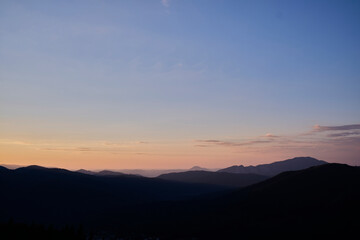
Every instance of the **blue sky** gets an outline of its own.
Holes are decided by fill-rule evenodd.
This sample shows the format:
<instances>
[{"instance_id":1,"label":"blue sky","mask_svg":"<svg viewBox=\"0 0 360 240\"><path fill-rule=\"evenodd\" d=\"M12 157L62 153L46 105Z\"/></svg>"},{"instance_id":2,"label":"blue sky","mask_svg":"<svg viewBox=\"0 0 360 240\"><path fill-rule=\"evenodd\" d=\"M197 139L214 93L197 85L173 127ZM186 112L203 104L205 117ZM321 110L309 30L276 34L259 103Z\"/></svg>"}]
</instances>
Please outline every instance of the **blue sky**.
<instances>
[{"instance_id":1,"label":"blue sky","mask_svg":"<svg viewBox=\"0 0 360 240\"><path fill-rule=\"evenodd\" d=\"M211 157L211 166L231 164L241 161L255 163L263 161L265 154L255 157L233 154L226 159L222 153L228 154L228 149L219 150L214 158L189 147L199 140L246 141L268 134L292 136L310 131L315 126L342 126L360 123L360 3L356 1L233 1L148 0L144 1L0 1L0 123L4 148L10 149L9 142L23 142L34 144L52 144L59 149L56 154L58 161L48 162L52 155L45 155L43 161L37 162L43 154L36 145L33 151L27 146L31 159L16 154L17 149L9 150L0 160L13 163L38 163L52 165L71 166L71 155L66 156L60 150L88 146L97 147L95 142L134 143L144 142L158 144L162 146L151 146L151 154L167 153L168 162L152 157L145 166L186 166L199 163L206 165ZM130 155L124 153L123 157L111 158L110 167L141 167L143 162L136 157L135 163L129 164ZM353 163L357 161L352 157L360 152L356 146L347 161ZM274 154L270 159L299 153ZM182 152L187 152L189 161L182 160ZM140 147L135 152L140 156L145 150ZM301 154L309 155L314 152L303 150Z\"/></svg>"}]
</instances>

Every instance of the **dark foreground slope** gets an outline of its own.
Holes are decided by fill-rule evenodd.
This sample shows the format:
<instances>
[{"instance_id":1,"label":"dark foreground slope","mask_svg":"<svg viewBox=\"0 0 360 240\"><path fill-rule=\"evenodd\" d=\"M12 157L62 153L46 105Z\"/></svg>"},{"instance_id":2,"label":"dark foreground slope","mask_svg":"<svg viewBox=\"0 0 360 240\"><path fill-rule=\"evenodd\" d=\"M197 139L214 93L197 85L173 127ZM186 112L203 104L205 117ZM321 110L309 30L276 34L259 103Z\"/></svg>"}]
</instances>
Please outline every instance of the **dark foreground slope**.
<instances>
[{"instance_id":1,"label":"dark foreground slope","mask_svg":"<svg viewBox=\"0 0 360 240\"><path fill-rule=\"evenodd\" d=\"M30 224L20 223L10 220L6 222L0 222L0 239L5 240L21 240L25 239L48 240L84 240L89 239L90 235L84 232L82 226L75 227L71 226L67 226L60 228L56 228L51 225Z\"/></svg>"},{"instance_id":2,"label":"dark foreground slope","mask_svg":"<svg viewBox=\"0 0 360 240\"><path fill-rule=\"evenodd\" d=\"M234 192L216 200L218 212L213 216L213 220L222 217L226 220L213 226L218 234L226 229L230 233L235 233L240 225L249 236L254 235L265 236L269 234L280 235L292 237L307 237L314 234L320 237L336 235L344 236L354 231L360 227L359 215L360 211L360 168L337 164L327 164L298 171L282 173L273 178L240 191Z\"/></svg>"},{"instance_id":3,"label":"dark foreground slope","mask_svg":"<svg viewBox=\"0 0 360 240\"><path fill-rule=\"evenodd\" d=\"M217 171L222 172L248 174L250 173L268 176L274 176L280 173L287 171L293 171L300 170L315 166L326 164L327 162L310 157L298 157L294 158L267 164L263 164L255 166L242 166L244 165L237 166L233 166L219 170Z\"/></svg>"},{"instance_id":4,"label":"dark foreground slope","mask_svg":"<svg viewBox=\"0 0 360 240\"><path fill-rule=\"evenodd\" d=\"M166 180L191 183L198 183L211 184L232 187L243 187L251 185L262 181L268 178L268 177L256 174L238 174L223 172L194 171L189 171L187 172L171 173L160 175L158 178Z\"/></svg>"},{"instance_id":5,"label":"dark foreground slope","mask_svg":"<svg viewBox=\"0 0 360 240\"><path fill-rule=\"evenodd\" d=\"M132 176L95 176L69 171L62 169L51 169L33 166L13 170L9 170L3 167L0 168L0 187L1 191L0 204L3 208L0 215L0 220L5 221L11 217L14 221L56 224L87 224L90 222L96 224L102 217L114 212L118 213L132 205L142 204L156 201L179 200L223 190L224 188L217 186L198 184L194 184L171 182L160 179L154 179Z\"/></svg>"},{"instance_id":6,"label":"dark foreground slope","mask_svg":"<svg viewBox=\"0 0 360 240\"><path fill-rule=\"evenodd\" d=\"M273 237L291 239L314 238L325 239L325 237L339 237L339 239L345 239L355 233L360 227L360 168L339 164L328 164L303 170L283 173L265 181L231 193L205 200L194 201L168 207L167 212L172 212L167 216L163 216L164 219L173 219L173 222L162 222L163 229L169 229L163 236L178 237L176 234L186 237L195 237L203 239L259 239ZM180 228L185 230L180 233L175 230Z\"/></svg>"}]
</instances>

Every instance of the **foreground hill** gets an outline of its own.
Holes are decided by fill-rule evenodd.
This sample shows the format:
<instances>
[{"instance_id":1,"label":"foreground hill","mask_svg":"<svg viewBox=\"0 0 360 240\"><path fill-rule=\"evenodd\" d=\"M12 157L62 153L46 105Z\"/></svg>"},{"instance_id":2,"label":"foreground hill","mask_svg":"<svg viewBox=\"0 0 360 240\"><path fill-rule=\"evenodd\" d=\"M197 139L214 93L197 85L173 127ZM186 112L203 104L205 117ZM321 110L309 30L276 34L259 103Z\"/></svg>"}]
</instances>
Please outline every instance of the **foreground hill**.
<instances>
[{"instance_id":1,"label":"foreground hill","mask_svg":"<svg viewBox=\"0 0 360 240\"><path fill-rule=\"evenodd\" d=\"M116 210L120 210L130 205L141 204L156 201L175 200L179 200L223 190L224 188L217 186L198 184L192 184L176 182L171 182L160 179L154 179L132 176L96 176L74 172L62 169L50 169L37 166L31 166L12 170L0 166L0 186L1 192L0 205L7 207L1 211L0 220L5 220L12 217L15 220L32 222L60 224L65 223L80 223L85 219L87 219Z\"/></svg>"},{"instance_id":2,"label":"foreground hill","mask_svg":"<svg viewBox=\"0 0 360 240\"><path fill-rule=\"evenodd\" d=\"M246 167L242 165L238 166L233 166L226 168L218 170L218 172L238 173L247 174L251 173L256 174L268 176L274 176L280 173L287 171L291 171L300 170L315 166L326 164L327 162L313 158L309 157L297 157L295 158L276 162L268 164L264 164L255 166L248 166Z\"/></svg>"},{"instance_id":3,"label":"foreground hill","mask_svg":"<svg viewBox=\"0 0 360 240\"><path fill-rule=\"evenodd\" d=\"M171 173L160 175L158 178L166 180L177 181L181 182L194 183L201 183L218 185L232 187L243 187L251 185L262 181L268 178L268 177L255 174L238 174L223 172L194 171L189 171L187 172Z\"/></svg>"},{"instance_id":4,"label":"foreground hill","mask_svg":"<svg viewBox=\"0 0 360 240\"><path fill-rule=\"evenodd\" d=\"M177 237L205 239L259 239L268 238L299 239L314 238L323 239L333 237L340 239L349 239L360 227L360 168L341 164L327 164L298 171L286 172L257 184L225 194L183 203L179 205L159 206L158 212L165 212L169 214L161 216L158 224L148 223L150 233L157 231L170 238ZM175 232L177 228L185 229L181 233ZM162 225L162 229L155 229L157 225Z\"/></svg>"}]
</instances>

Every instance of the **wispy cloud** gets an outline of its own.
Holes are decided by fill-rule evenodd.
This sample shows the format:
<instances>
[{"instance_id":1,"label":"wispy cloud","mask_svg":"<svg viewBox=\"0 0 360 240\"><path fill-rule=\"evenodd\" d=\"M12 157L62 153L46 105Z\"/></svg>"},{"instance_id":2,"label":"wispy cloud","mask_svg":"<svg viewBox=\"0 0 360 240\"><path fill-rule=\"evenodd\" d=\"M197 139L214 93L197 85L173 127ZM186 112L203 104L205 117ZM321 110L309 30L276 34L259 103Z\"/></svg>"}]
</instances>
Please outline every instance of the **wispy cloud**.
<instances>
[{"instance_id":1,"label":"wispy cloud","mask_svg":"<svg viewBox=\"0 0 360 240\"><path fill-rule=\"evenodd\" d=\"M350 137L349 136L345 137L335 138L328 141L331 143L344 145L353 146L358 146L356 147L360 149L360 136L352 136Z\"/></svg>"},{"instance_id":2,"label":"wispy cloud","mask_svg":"<svg viewBox=\"0 0 360 240\"><path fill-rule=\"evenodd\" d=\"M346 132L336 133L328 134L327 137L343 137L356 135L360 135L360 131L352 131L350 132Z\"/></svg>"},{"instance_id":3,"label":"wispy cloud","mask_svg":"<svg viewBox=\"0 0 360 240\"><path fill-rule=\"evenodd\" d=\"M360 124L351 124L353 125L349 125L331 126L326 126L316 125L313 127L313 131L317 132L332 131L340 131L353 130L360 129Z\"/></svg>"},{"instance_id":4,"label":"wispy cloud","mask_svg":"<svg viewBox=\"0 0 360 240\"><path fill-rule=\"evenodd\" d=\"M170 5L170 0L161 0L162 5L165 7L169 7Z\"/></svg>"},{"instance_id":5,"label":"wispy cloud","mask_svg":"<svg viewBox=\"0 0 360 240\"><path fill-rule=\"evenodd\" d=\"M5 140L0 140L0 144L4 144L15 145L33 145L33 143L23 141Z\"/></svg>"},{"instance_id":6,"label":"wispy cloud","mask_svg":"<svg viewBox=\"0 0 360 240\"><path fill-rule=\"evenodd\" d=\"M231 147L244 149L264 149L269 148L286 149L293 148L302 149L315 148L319 146L343 146L347 145L350 147L360 142L360 124L351 124L353 125L330 126L315 125L312 130L307 132L293 135L277 135L270 133L250 139L238 140L204 139L206 140L195 140L196 144L193 146L200 147L205 147L218 146ZM321 133L327 133L325 135Z\"/></svg>"},{"instance_id":7,"label":"wispy cloud","mask_svg":"<svg viewBox=\"0 0 360 240\"><path fill-rule=\"evenodd\" d=\"M128 147L132 145L146 144L150 143L146 141L142 141L126 142L112 142L106 141L102 143L103 146L112 147Z\"/></svg>"},{"instance_id":8,"label":"wispy cloud","mask_svg":"<svg viewBox=\"0 0 360 240\"><path fill-rule=\"evenodd\" d=\"M47 141L43 140L33 141L27 141L15 139L0 139L0 145L13 145L17 147L33 149L38 151L69 152L88 152L117 153L132 153L134 154L142 150L142 146L146 146L152 142L138 140L140 141L117 142L107 141L81 142L55 141Z\"/></svg>"},{"instance_id":9,"label":"wispy cloud","mask_svg":"<svg viewBox=\"0 0 360 240\"><path fill-rule=\"evenodd\" d=\"M59 148L55 147L53 148L42 148L39 150L54 151L74 151L83 152L87 152L100 151L92 148L86 147L64 148Z\"/></svg>"},{"instance_id":10,"label":"wispy cloud","mask_svg":"<svg viewBox=\"0 0 360 240\"><path fill-rule=\"evenodd\" d=\"M259 140L241 141L229 141L215 140L211 139L209 140L197 140L195 141L202 144L200 144L194 145L200 147L205 147L209 145L215 145L232 147L236 147L252 145L259 144L269 143L273 141L271 140Z\"/></svg>"},{"instance_id":11,"label":"wispy cloud","mask_svg":"<svg viewBox=\"0 0 360 240\"><path fill-rule=\"evenodd\" d=\"M267 133L267 135L266 133L264 137L269 138L278 138L281 136L274 135L270 133Z\"/></svg>"},{"instance_id":12,"label":"wispy cloud","mask_svg":"<svg viewBox=\"0 0 360 240\"><path fill-rule=\"evenodd\" d=\"M220 143L224 141L216 140L196 140L196 142L211 143Z\"/></svg>"}]
</instances>

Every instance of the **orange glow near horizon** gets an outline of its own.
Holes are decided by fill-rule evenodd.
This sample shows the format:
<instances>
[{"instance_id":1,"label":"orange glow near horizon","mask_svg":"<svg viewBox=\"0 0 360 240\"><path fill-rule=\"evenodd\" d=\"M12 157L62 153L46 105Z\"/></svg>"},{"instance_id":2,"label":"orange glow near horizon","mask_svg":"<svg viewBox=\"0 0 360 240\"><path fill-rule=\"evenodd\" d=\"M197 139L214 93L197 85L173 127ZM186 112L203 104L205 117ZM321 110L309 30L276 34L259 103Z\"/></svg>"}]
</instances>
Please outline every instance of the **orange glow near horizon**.
<instances>
[{"instance_id":1,"label":"orange glow near horizon","mask_svg":"<svg viewBox=\"0 0 360 240\"><path fill-rule=\"evenodd\" d=\"M236 163L233 153L219 149L206 149L194 147L193 142L189 142L161 144L147 143L135 143L125 146L115 146L110 144L106 146L103 143L91 144L91 147L85 147L80 144L62 144L58 146L46 146L27 144L23 144L15 142L0 144L2 164L27 165L36 165L74 169L84 168L89 169L158 169L181 168L189 168L195 165L198 165L210 168L214 168L225 167L230 161Z\"/></svg>"},{"instance_id":2,"label":"orange glow near horizon","mask_svg":"<svg viewBox=\"0 0 360 240\"><path fill-rule=\"evenodd\" d=\"M91 170L100 169L186 169L196 165L207 168L222 168L234 165L256 165L278 161L299 156L310 156L330 162L339 162L339 158L345 163L356 165L356 161L352 161L360 153L360 148L356 142L344 144L327 142L320 139L315 139L315 134L310 142L306 133L306 141L296 141L288 137L282 137L270 134L245 141L195 140L169 141L75 141L37 141L28 139L16 140L4 139L0 141L0 164L21 165L39 165L47 167L57 167L76 170L82 168ZM293 137L299 140L304 134Z\"/></svg>"}]
</instances>

